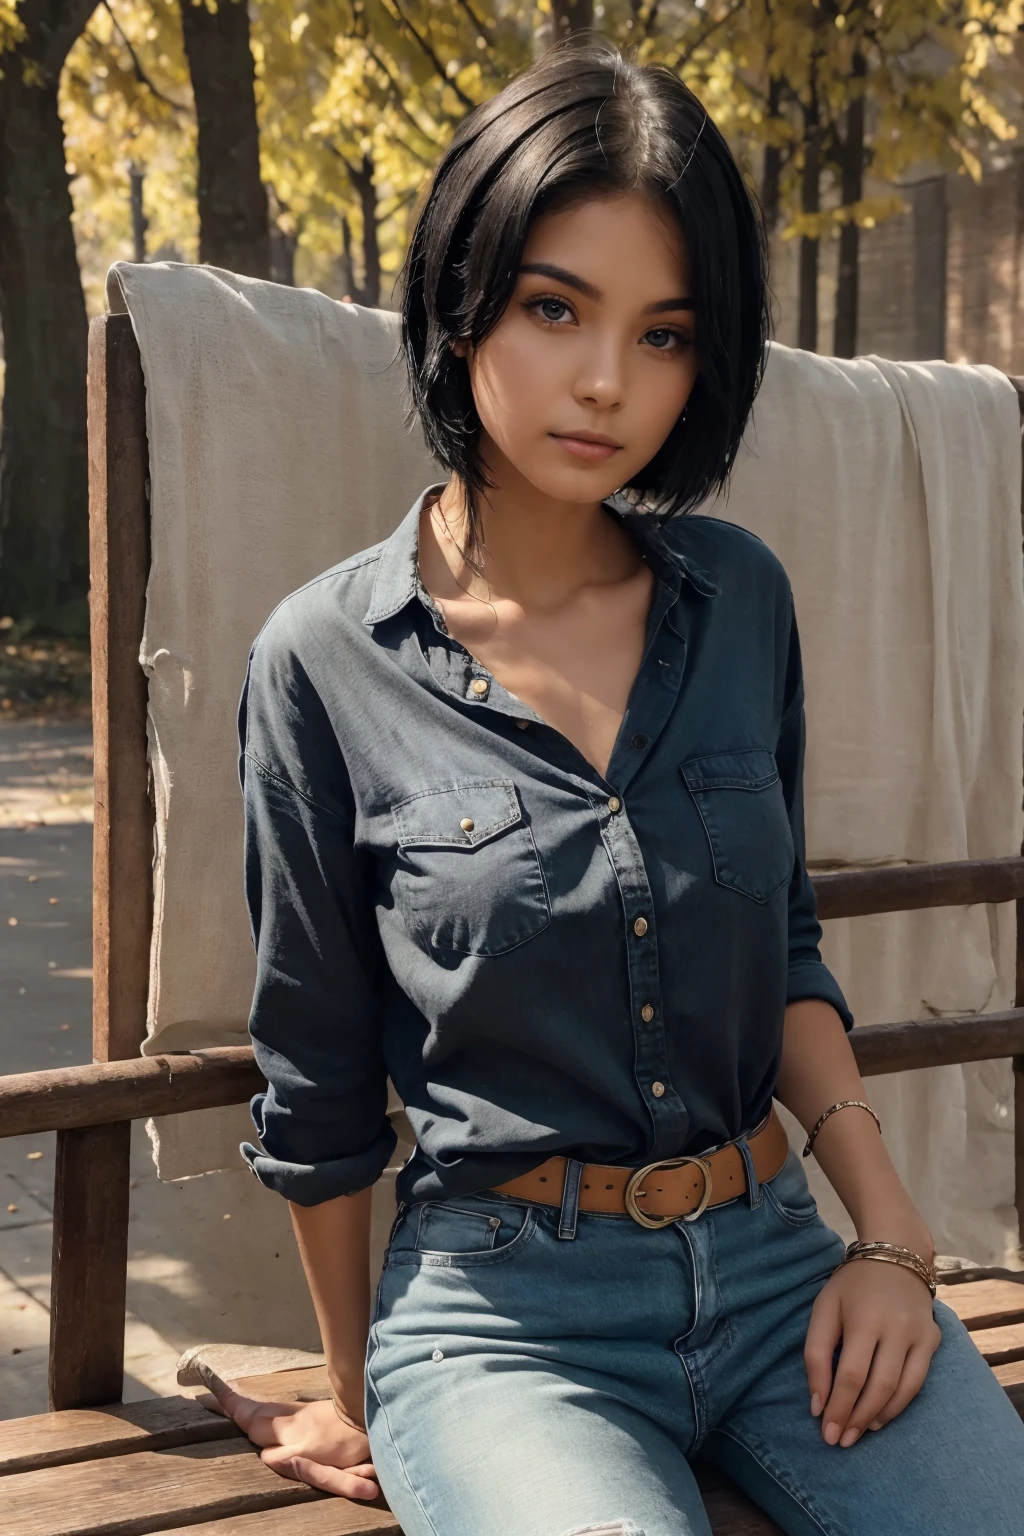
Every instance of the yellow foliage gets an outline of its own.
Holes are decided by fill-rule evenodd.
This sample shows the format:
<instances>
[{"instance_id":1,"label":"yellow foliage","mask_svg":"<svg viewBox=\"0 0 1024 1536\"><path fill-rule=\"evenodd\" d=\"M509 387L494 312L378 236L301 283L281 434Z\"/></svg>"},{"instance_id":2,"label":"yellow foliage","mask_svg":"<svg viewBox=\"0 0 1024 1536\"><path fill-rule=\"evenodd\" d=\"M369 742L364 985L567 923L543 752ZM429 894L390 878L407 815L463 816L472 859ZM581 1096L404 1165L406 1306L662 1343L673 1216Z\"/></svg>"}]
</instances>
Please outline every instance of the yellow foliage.
<instances>
[{"instance_id":1,"label":"yellow foliage","mask_svg":"<svg viewBox=\"0 0 1024 1536\"><path fill-rule=\"evenodd\" d=\"M906 205L898 195L842 205L836 151L845 138L849 104L860 92L868 95L866 165L872 179L895 182L923 163L979 175L987 147L1016 139L1021 79L1015 40L1024 28L1024 0L834 0L827 6L806 0L665 0L598 0L594 23L641 59L665 62L695 89L756 182L766 147L779 151L782 232L830 238L850 219L866 228L898 215ZM365 210L374 207L386 299L401 262L417 201L436 159L467 109L491 95L551 40L551 0L251 0L263 174L279 229L297 241L297 279L337 293L359 276ZM112 0L96 10L68 59L61 90L79 245L91 307L99 306L101 277L111 258L132 256L131 167L143 172L148 252L194 259L197 249L194 117L177 0ZM800 177L816 111L822 137L822 212L800 213ZM0 49L17 42L17 4L0 0ZM355 252L355 271L346 263L346 238ZM854 72L857 58L866 61L866 76Z\"/></svg>"}]
</instances>

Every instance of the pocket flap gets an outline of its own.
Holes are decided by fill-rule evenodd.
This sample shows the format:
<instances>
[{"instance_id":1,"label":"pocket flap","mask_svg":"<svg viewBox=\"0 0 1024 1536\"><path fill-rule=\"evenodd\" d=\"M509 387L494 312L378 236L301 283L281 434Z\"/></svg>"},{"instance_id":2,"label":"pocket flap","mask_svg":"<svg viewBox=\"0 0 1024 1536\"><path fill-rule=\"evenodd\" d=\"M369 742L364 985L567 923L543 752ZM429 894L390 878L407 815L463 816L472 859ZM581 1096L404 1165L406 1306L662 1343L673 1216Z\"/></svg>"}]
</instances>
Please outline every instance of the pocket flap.
<instances>
[{"instance_id":1,"label":"pocket flap","mask_svg":"<svg viewBox=\"0 0 1024 1536\"><path fill-rule=\"evenodd\" d=\"M681 773L691 792L716 789L762 790L778 780L778 770L773 754L765 748L750 748L693 758L681 764Z\"/></svg>"},{"instance_id":2,"label":"pocket flap","mask_svg":"<svg viewBox=\"0 0 1024 1536\"><path fill-rule=\"evenodd\" d=\"M522 815L512 780L504 779L463 780L453 785L421 792L392 807L399 847L418 846L448 846L472 848L521 820Z\"/></svg>"}]
</instances>

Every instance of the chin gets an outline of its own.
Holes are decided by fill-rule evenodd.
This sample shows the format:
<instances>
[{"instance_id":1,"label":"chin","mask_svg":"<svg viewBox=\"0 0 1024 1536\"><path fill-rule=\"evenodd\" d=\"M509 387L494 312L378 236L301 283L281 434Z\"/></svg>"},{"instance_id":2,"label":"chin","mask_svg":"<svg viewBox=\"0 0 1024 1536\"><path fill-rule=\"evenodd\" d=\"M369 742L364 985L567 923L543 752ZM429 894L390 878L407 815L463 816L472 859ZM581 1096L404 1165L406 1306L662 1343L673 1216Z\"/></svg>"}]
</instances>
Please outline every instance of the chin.
<instances>
[{"instance_id":1,"label":"chin","mask_svg":"<svg viewBox=\"0 0 1024 1536\"><path fill-rule=\"evenodd\" d=\"M573 466L539 466L532 470L520 468L520 472L539 493L552 500L575 504L587 504L607 500L629 477L629 472L622 469L614 459L601 464Z\"/></svg>"}]
</instances>

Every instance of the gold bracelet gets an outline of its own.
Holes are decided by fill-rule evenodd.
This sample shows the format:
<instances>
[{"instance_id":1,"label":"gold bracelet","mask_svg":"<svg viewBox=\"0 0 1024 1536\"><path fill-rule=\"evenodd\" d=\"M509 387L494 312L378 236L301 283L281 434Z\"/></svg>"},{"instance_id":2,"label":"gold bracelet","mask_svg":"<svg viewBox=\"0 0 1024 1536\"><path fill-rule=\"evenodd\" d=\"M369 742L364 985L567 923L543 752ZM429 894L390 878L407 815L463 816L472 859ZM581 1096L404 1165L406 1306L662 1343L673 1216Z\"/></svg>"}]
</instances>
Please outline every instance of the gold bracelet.
<instances>
[{"instance_id":1,"label":"gold bracelet","mask_svg":"<svg viewBox=\"0 0 1024 1536\"><path fill-rule=\"evenodd\" d=\"M820 1129L825 1122L833 1113L846 1107L859 1107L866 1110L874 1119L881 1135L881 1125L879 1117L871 1106L863 1101L846 1100L837 1102L828 1108L819 1118L810 1133L802 1153L805 1158L810 1154L813 1143Z\"/></svg>"},{"instance_id":2,"label":"gold bracelet","mask_svg":"<svg viewBox=\"0 0 1024 1536\"><path fill-rule=\"evenodd\" d=\"M365 1424L359 1424L354 1422L348 1413L344 1410L340 1404L336 1393L332 1390L331 1395L331 1399L335 1412L339 1419L349 1427L365 1433Z\"/></svg>"},{"instance_id":3,"label":"gold bracelet","mask_svg":"<svg viewBox=\"0 0 1024 1536\"><path fill-rule=\"evenodd\" d=\"M911 1269L928 1287L933 1299L937 1294L935 1269L919 1255L901 1246L881 1241L871 1242L857 1242L849 1243L840 1265L861 1258L867 1258L895 1264Z\"/></svg>"}]
</instances>

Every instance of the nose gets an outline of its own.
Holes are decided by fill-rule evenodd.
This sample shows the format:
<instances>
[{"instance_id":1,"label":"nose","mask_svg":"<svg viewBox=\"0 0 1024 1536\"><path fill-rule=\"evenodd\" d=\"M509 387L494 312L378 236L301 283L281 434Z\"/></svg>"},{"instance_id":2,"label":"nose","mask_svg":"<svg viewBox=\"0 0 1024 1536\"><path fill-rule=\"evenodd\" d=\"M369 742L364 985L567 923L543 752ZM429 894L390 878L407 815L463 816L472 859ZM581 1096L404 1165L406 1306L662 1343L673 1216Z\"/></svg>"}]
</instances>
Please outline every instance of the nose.
<instances>
[{"instance_id":1,"label":"nose","mask_svg":"<svg viewBox=\"0 0 1024 1536\"><path fill-rule=\"evenodd\" d=\"M595 337L581 358L575 381L574 396L578 404L602 410L616 410L623 404L625 389L625 371L621 343L613 336Z\"/></svg>"}]
</instances>

